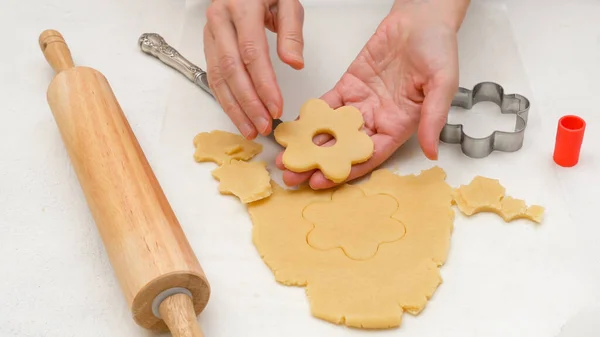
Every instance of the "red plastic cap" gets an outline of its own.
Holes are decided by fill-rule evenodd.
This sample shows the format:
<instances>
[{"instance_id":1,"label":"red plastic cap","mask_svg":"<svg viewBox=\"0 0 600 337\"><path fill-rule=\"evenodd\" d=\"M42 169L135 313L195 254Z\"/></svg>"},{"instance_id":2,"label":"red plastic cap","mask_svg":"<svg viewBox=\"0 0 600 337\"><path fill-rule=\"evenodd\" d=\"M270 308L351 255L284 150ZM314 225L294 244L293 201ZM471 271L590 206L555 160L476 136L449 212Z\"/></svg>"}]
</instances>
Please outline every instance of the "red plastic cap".
<instances>
[{"instance_id":1,"label":"red plastic cap","mask_svg":"<svg viewBox=\"0 0 600 337\"><path fill-rule=\"evenodd\" d=\"M559 119L553 158L556 164L565 167L571 167L576 165L579 161L580 151L585 131L586 125L585 121L580 117L572 115L566 115Z\"/></svg>"}]
</instances>

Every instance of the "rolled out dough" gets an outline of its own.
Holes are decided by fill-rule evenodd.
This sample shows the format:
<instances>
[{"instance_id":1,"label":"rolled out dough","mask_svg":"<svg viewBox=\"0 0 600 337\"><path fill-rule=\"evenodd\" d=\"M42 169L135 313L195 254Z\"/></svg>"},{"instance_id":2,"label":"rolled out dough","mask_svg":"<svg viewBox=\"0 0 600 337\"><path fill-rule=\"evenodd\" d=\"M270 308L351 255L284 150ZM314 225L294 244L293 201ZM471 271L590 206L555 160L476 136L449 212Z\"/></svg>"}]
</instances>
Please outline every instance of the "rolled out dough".
<instances>
[{"instance_id":1,"label":"rolled out dough","mask_svg":"<svg viewBox=\"0 0 600 337\"><path fill-rule=\"evenodd\" d=\"M316 191L307 186L295 190L286 190L270 180L264 164L232 160L232 155L248 161L263 149L239 136L215 131L198 135L195 140L197 147L196 158L220 163L221 167L214 170L212 175L220 181L219 191L237 195L247 206L253 225L253 241L261 257L273 272L277 282L285 285L305 287L313 316L337 324L344 324L351 327L378 329L400 326L404 311L414 314L420 313L441 282L440 269L447 257L454 220L454 203L466 216L485 211L497 213L506 221L522 218L537 222L541 221L544 209L540 206L526 206L524 201L505 196L505 190L497 180L478 176L470 184L454 189L445 182L446 174L440 167L434 167L415 175L400 176L384 169L374 171L368 180L360 184L344 184L334 189Z\"/></svg>"},{"instance_id":2,"label":"rolled out dough","mask_svg":"<svg viewBox=\"0 0 600 337\"><path fill-rule=\"evenodd\" d=\"M253 224L253 241L265 262L273 271L277 281L283 284L305 287L313 316L330 322L360 328L387 328L399 326L404 311L414 314L421 312L441 281L439 268L446 261L453 224L452 189L445 181L445 173L441 168L434 167L417 176L398 176L386 170L374 171L368 181L359 185L345 185L334 191L315 191L308 188L286 191L273 182L273 194L268 198L249 204L248 208ZM340 247L326 250L316 249L307 244L307 235L319 228L320 223L329 222L331 227L320 234L319 242L329 247ZM350 259L344 251L367 255L372 254L372 242L378 243L378 248L373 256L363 260ZM370 225L372 232L362 242L357 234L365 231ZM354 217L362 213L361 231L348 226L358 226ZM383 203L373 208L373 202L365 202L365 198ZM400 228L399 222L404 226L400 232L389 228ZM355 209L349 212L350 200ZM324 215L325 209L333 213Z\"/></svg>"}]
</instances>

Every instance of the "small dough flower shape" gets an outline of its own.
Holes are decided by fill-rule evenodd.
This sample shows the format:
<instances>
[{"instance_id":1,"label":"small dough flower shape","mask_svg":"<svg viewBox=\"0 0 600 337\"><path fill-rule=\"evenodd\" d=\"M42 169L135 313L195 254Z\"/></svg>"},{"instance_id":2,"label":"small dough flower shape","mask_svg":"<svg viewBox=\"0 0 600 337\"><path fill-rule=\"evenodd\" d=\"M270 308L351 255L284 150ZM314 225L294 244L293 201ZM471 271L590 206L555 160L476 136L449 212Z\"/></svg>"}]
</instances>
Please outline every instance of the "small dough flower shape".
<instances>
[{"instance_id":1,"label":"small dough flower shape","mask_svg":"<svg viewBox=\"0 0 600 337\"><path fill-rule=\"evenodd\" d=\"M310 99L302 105L298 120L283 123L276 128L274 134L277 142L285 148L282 160L285 167L289 170L295 172L304 172L319 168L326 178L336 183L340 183L346 180L350 173L352 165L362 163L370 159L373 154L374 148L372 140L365 132L361 131L364 121L361 113L357 108L350 106L344 106L334 110L324 101L320 99ZM332 146L319 146L313 143L313 139L316 135L325 133L329 134L336 140Z\"/></svg>"},{"instance_id":2,"label":"small dough flower shape","mask_svg":"<svg viewBox=\"0 0 600 337\"><path fill-rule=\"evenodd\" d=\"M354 260L365 260L375 256L381 244L393 242L402 238L405 233L405 227L401 222L393 217L399 208L398 203L393 197L383 194L378 194L367 196L359 187L351 185L345 185L333 193L331 201L314 203L305 208L303 212L303 217L314 225L314 229L307 235L307 242L316 249L325 250L341 248L348 257Z\"/></svg>"}]
</instances>

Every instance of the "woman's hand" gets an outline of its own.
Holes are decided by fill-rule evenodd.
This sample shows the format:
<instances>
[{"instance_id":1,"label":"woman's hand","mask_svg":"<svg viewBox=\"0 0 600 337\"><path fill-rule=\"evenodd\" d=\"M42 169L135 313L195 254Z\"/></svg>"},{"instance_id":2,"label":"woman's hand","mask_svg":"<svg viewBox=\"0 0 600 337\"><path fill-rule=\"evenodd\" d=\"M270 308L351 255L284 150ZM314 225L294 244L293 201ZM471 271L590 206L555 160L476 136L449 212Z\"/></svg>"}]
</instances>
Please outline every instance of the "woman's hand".
<instances>
[{"instance_id":1,"label":"woman's hand","mask_svg":"<svg viewBox=\"0 0 600 337\"><path fill-rule=\"evenodd\" d=\"M277 52L282 61L295 69L303 69L303 37L302 32L304 16L303 8L298 0L213 0L206 13L207 23L204 29L204 50L206 58L209 85L219 103L241 133L248 139L254 139L258 134L265 135L270 134L272 127L272 119L281 117L283 107L283 101L270 58L265 28L277 33Z\"/></svg>"},{"instance_id":2,"label":"woman's hand","mask_svg":"<svg viewBox=\"0 0 600 337\"><path fill-rule=\"evenodd\" d=\"M432 160L436 160L440 132L446 122L450 106L458 85L457 31L462 19L455 25L435 17L435 12L412 6L422 6L421 5L399 5L387 16L333 89L321 96L332 108L348 105L354 106L362 112L365 122L365 130L372 138L374 145L374 153L371 159L364 163L353 166L348 180L352 180L370 172L385 161L416 132L424 154ZM307 181L314 190L335 186L318 170L296 173L284 169L281 152L277 159L277 166L283 170L283 181L290 186L295 186ZM333 142L329 136L323 136L316 143ZM466 1L462 0L441 0L446 1Z\"/></svg>"}]
</instances>

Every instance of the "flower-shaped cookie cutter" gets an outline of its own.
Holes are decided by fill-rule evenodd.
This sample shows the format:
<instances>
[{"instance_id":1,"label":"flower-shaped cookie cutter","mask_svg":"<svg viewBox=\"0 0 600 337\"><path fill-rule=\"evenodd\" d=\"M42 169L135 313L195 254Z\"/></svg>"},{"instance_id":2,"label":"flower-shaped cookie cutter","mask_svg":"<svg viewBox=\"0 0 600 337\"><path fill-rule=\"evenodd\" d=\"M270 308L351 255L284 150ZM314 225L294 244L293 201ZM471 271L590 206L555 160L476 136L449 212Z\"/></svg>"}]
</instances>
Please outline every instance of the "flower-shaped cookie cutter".
<instances>
[{"instance_id":1,"label":"flower-shaped cookie cutter","mask_svg":"<svg viewBox=\"0 0 600 337\"><path fill-rule=\"evenodd\" d=\"M440 140L445 143L454 144L460 144L463 153L472 158L482 158L487 156L494 151L510 152L514 152L518 150L522 147L524 139L524 134L527 124L530 101L525 97L519 94L504 94L504 88L495 82L482 82L475 85L472 90L461 88L460 87L452 102L452 106L460 107L466 109L470 109L477 103L487 101L497 104L500 108L502 114L516 114L516 121L514 131L510 132L497 130L493 132L489 136L481 138L472 137L464 133L462 124L445 124L440 135Z\"/></svg>"},{"instance_id":2,"label":"flower-shaped cookie cutter","mask_svg":"<svg viewBox=\"0 0 600 337\"><path fill-rule=\"evenodd\" d=\"M282 160L285 167L294 172L304 172L319 168L326 178L336 183L340 183L346 180L350 173L352 165L367 161L373 155L374 145L370 137L360 129L365 124L362 115L357 108L350 106L343 106L333 110L326 102L320 99L310 99L302 105L298 120L282 123L275 129L274 134L276 141L285 148ZM324 133L329 134L336 140L332 146L318 146L313 141L314 136Z\"/></svg>"}]
</instances>

